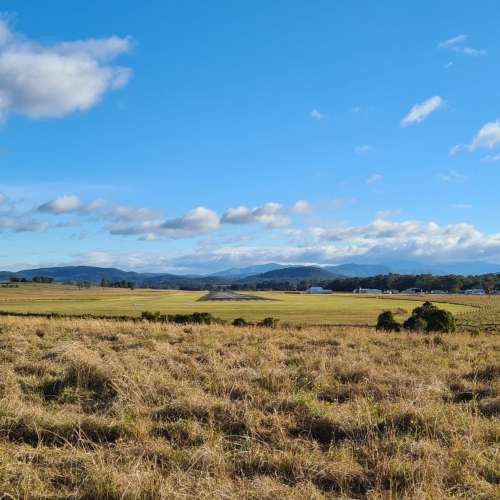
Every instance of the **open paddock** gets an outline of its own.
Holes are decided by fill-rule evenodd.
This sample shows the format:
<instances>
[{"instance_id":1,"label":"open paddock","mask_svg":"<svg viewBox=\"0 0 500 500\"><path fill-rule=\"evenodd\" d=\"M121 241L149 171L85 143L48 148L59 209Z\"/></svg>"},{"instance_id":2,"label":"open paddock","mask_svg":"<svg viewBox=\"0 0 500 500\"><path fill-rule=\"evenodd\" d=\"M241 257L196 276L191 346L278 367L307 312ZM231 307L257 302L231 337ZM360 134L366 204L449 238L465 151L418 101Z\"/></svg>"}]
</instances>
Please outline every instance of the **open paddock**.
<instances>
[{"instance_id":1,"label":"open paddock","mask_svg":"<svg viewBox=\"0 0 500 500\"><path fill-rule=\"evenodd\" d=\"M237 300L210 301L196 302L206 296L208 292L200 292L141 289L134 290L96 287L78 290L75 286L55 284L25 284L21 283L18 288L0 288L0 311L20 313L56 313L70 315L92 314L97 315L125 315L139 317L143 311L159 311L163 314L186 314L194 312L208 312L225 320L231 321L239 316L249 321L259 321L266 317L274 317L291 324L368 325L375 325L378 314L389 309L393 311L398 321L404 321L411 313L412 309L426 300L434 300L434 297L390 296L364 296L349 294L315 295L268 292L253 293L245 292L244 296L255 297L256 301ZM488 301L488 297L469 297L469 302L442 303L442 307L453 313L458 319L465 315L471 317L482 309L480 302L490 304L495 303L500 311L500 297L493 297Z\"/></svg>"}]
</instances>

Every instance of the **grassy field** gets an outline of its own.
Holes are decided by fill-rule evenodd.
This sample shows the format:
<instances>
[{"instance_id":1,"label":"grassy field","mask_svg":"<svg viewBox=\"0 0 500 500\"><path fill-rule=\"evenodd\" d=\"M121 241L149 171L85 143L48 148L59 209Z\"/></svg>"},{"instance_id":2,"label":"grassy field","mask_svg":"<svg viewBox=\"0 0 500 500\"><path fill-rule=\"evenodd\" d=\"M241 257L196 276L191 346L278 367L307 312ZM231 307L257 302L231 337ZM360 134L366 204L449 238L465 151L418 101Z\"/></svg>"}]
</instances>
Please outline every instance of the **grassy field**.
<instances>
[{"instance_id":1,"label":"grassy field","mask_svg":"<svg viewBox=\"0 0 500 500\"><path fill-rule=\"evenodd\" d=\"M328 499L477 499L492 500L500 498L500 349L497 335L460 335L388 334L361 327L310 327L300 331L296 329L237 328L219 325L197 326L88 320L2 317L0 321L0 499L154 500L181 499L313 500Z\"/></svg>"},{"instance_id":2,"label":"grassy field","mask_svg":"<svg viewBox=\"0 0 500 500\"><path fill-rule=\"evenodd\" d=\"M274 299L273 301L245 302L195 302L206 292L196 292L153 290L104 289L99 287L79 290L73 286L55 284L51 285L35 284L20 284L19 288L0 288L0 311L76 314L122 315L139 316L142 311L159 311L164 314L190 313L195 311L206 312L230 321L240 316L250 321L257 321L270 316L277 318L284 322L297 324L375 325L378 314L391 308L399 321L404 321L418 304L411 298L384 298L358 296L351 294L339 294L319 296L302 294L264 293L253 294ZM478 311L478 307L471 306L468 302L442 305L458 317L463 314ZM500 298L495 297L496 301L500 307ZM419 303L428 299L418 299Z\"/></svg>"}]
</instances>

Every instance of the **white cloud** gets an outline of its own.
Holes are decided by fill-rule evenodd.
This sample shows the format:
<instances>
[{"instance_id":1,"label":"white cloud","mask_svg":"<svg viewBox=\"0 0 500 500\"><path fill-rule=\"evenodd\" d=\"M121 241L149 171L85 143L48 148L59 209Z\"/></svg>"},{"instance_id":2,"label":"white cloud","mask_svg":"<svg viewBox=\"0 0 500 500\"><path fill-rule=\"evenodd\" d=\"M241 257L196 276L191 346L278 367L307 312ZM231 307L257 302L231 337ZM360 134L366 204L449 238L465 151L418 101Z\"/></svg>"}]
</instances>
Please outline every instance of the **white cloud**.
<instances>
[{"instance_id":1,"label":"white cloud","mask_svg":"<svg viewBox=\"0 0 500 500\"><path fill-rule=\"evenodd\" d=\"M450 149L449 154L449 155L453 156L454 155L462 149L462 144L458 144L456 145Z\"/></svg>"},{"instance_id":2,"label":"white cloud","mask_svg":"<svg viewBox=\"0 0 500 500\"><path fill-rule=\"evenodd\" d=\"M20 233L21 232L44 232L50 227L50 223L46 222L39 222L34 220L22 218L18 219L13 219L11 218L9 219L0 220L0 231L4 229L12 230L12 231Z\"/></svg>"},{"instance_id":3,"label":"white cloud","mask_svg":"<svg viewBox=\"0 0 500 500\"><path fill-rule=\"evenodd\" d=\"M469 55L475 57L488 54L486 50L480 50L474 49L467 47L466 47L462 49L462 52L467 55Z\"/></svg>"},{"instance_id":4,"label":"white cloud","mask_svg":"<svg viewBox=\"0 0 500 500\"><path fill-rule=\"evenodd\" d=\"M473 151L479 148L484 148L493 149L500 145L500 120L496 120L495 122L490 122L485 124L474 138L471 143L468 147L469 151Z\"/></svg>"},{"instance_id":5,"label":"white cloud","mask_svg":"<svg viewBox=\"0 0 500 500\"><path fill-rule=\"evenodd\" d=\"M300 246L272 247L254 246L202 246L191 250L164 252L130 252L125 250L112 254L97 252L76 254L70 265L97 265L156 272L160 271L176 273L203 272L213 272L223 269L275 262L282 264L326 265L352 261L378 263L386 261L409 260L418 260L435 263L440 262L475 261L499 262L500 258L500 234L486 235L470 224L457 224L440 226L433 222L407 221L398 223L382 220L372 222L366 226L344 227L339 225L324 229L318 229L315 240Z\"/></svg>"},{"instance_id":6,"label":"white cloud","mask_svg":"<svg viewBox=\"0 0 500 500\"><path fill-rule=\"evenodd\" d=\"M129 206L120 206L115 209L111 211L107 215L107 217L115 219L118 221L126 221L130 222L135 221L141 221L156 220L160 219L164 217L164 212L161 210L156 210L148 208L137 208Z\"/></svg>"},{"instance_id":7,"label":"white cloud","mask_svg":"<svg viewBox=\"0 0 500 500\"><path fill-rule=\"evenodd\" d=\"M366 180L366 184L371 184L378 181L382 179L382 176L379 174L374 174L373 176L367 179Z\"/></svg>"},{"instance_id":8,"label":"white cloud","mask_svg":"<svg viewBox=\"0 0 500 500\"><path fill-rule=\"evenodd\" d=\"M348 203L350 204L355 202L355 199L347 200L340 198L335 198L335 199L326 201L322 201L318 202L312 204L304 200L300 200L291 208L285 211L287 214L294 215L311 215L315 213L328 211L340 209Z\"/></svg>"},{"instance_id":9,"label":"white cloud","mask_svg":"<svg viewBox=\"0 0 500 500\"><path fill-rule=\"evenodd\" d=\"M445 48L449 48L457 44L459 44L465 41L468 35L462 34L458 36L441 43L439 43L437 47L438 49Z\"/></svg>"},{"instance_id":10,"label":"white cloud","mask_svg":"<svg viewBox=\"0 0 500 500\"><path fill-rule=\"evenodd\" d=\"M139 238L140 241L155 242L159 241L162 239L155 234L149 233Z\"/></svg>"},{"instance_id":11,"label":"white cloud","mask_svg":"<svg viewBox=\"0 0 500 500\"><path fill-rule=\"evenodd\" d=\"M454 63L450 61L451 62L449 62L443 66L445 67L443 68L447 68L446 69L451 67L453 64Z\"/></svg>"},{"instance_id":12,"label":"white cloud","mask_svg":"<svg viewBox=\"0 0 500 500\"><path fill-rule=\"evenodd\" d=\"M88 204L83 204L82 200L77 195L65 195L48 202L38 207L38 211L50 213L54 215L59 215L71 213L77 213L83 216L95 215L103 219L111 219L117 222L129 222L159 220L163 219L165 215L163 211L149 208L138 208L125 205L121 206L106 199L100 198Z\"/></svg>"},{"instance_id":13,"label":"white cloud","mask_svg":"<svg viewBox=\"0 0 500 500\"><path fill-rule=\"evenodd\" d=\"M372 146L368 145L364 145L362 146L356 146L355 148L355 152L356 154L360 154L364 152L367 152L372 150Z\"/></svg>"},{"instance_id":14,"label":"white cloud","mask_svg":"<svg viewBox=\"0 0 500 500\"><path fill-rule=\"evenodd\" d=\"M420 104L415 104L408 114L401 122L401 127L405 127L414 123L420 123L426 120L426 119L431 113L444 106L445 102L440 96L435 96Z\"/></svg>"},{"instance_id":15,"label":"white cloud","mask_svg":"<svg viewBox=\"0 0 500 500\"><path fill-rule=\"evenodd\" d=\"M7 194L6 196L3 192L0 192L0 205L1 205L5 204L8 200Z\"/></svg>"},{"instance_id":16,"label":"white cloud","mask_svg":"<svg viewBox=\"0 0 500 500\"><path fill-rule=\"evenodd\" d=\"M284 210L283 205L276 203L269 203L252 209L242 206L235 208L229 208L223 215L221 219L221 223L228 224L234 224L238 225L243 224L266 224L272 228L281 227L290 223L290 220L286 217L284 217Z\"/></svg>"},{"instance_id":17,"label":"white cloud","mask_svg":"<svg viewBox=\"0 0 500 500\"><path fill-rule=\"evenodd\" d=\"M351 112L355 112L356 113L360 111L362 109L359 107L353 107L352 109L351 107Z\"/></svg>"},{"instance_id":18,"label":"white cloud","mask_svg":"<svg viewBox=\"0 0 500 500\"><path fill-rule=\"evenodd\" d=\"M373 220L383 220L391 217L394 215L398 215L398 214L402 213L402 209L397 209L399 210L391 210L379 211L374 215Z\"/></svg>"},{"instance_id":19,"label":"white cloud","mask_svg":"<svg viewBox=\"0 0 500 500\"><path fill-rule=\"evenodd\" d=\"M463 174L459 174L458 172L454 171L453 171L448 174L442 174L440 173L435 175L435 178L443 182L453 182L457 183L459 182L463 182L467 180L467 176Z\"/></svg>"},{"instance_id":20,"label":"white cloud","mask_svg":"<svg viewBox=\"0 0 500 500\"><path fill-rule=\"evenodd\" d=\"M160 234L167 237L174 238L192 237L210 233L216 230L220 227L220 216L215 212L203 207L199 207L188 212L181 217L176 219L170 219L161 224Z\"/></svg>"},{"instance_id":21,"label":"white cloud","mask_svg":"<svg viewBox=\"0 0 500 500\"><path fill-rule=\"evenodd\" d=\"M473 205L469 204L454 204L456 205L451 205L452 208L459 209L469 209L473 207Z\"/></svg>"},{"instance_id":22,"label":"white cloud","mask_svg":"<svg viewBox=\"0 0 500 500\"><path fill-rule=\"evenodd\" d=\"M46 212L55 215L60 215L62 214L76 211L82 204L82 200L78 196L74 195L65 195L63 196L48 202L38 207L38 211L42 212Z\"/></svg>"},{"instance_id":23,"label":"white cloud","mask_svg":"<svg viewBox=\"0 0 500 500\"><path fill-rule=\"evenodd\" d=\"M328 115L323 114L316 110L312 110L310 114L311 116L311 117L315 118L319 120L324 118Z\"/></svg>"},{"instance_id":24,"label":"white cloud","mask_svg":"<svg viewBox=\"0 0 500 500\"><path fill-rule=\"evenodd\" d=\"M495 162L500 161L500 154L498 154L494 156L489 155L482 159L481 161L484 162Z\"/></svg>"},{"instance_id":25,"label":"white cloud","mask_svg":"<svg viewBox=\"0 0 500 500\"><path fill-rule=\"evenodd\" d=\"M120 88L127 84L132 74L131 69L108 64L119 55L130 51L133 44L130 37L124 38L112 37L104 39L94 39L52 44L43 44L25 39L22 35L12 32L5 21L0 21L0 116L4 121L10 112L24 114L31 118L62 117L77 111L87 111L101 101L106 92Z\"/></svg>"},{"instance_id":26,"label":"white cloud","mask_svg":"<svg viewBox=\"0 0 500 500\"><path fill-rule=\"evenodd\" d=\"M56 224L55 227L61 228L72 227L76 227L80 225L80 221L76 219L72 219L72 220L65 222L61 222Z\"/></svg>"}]
</instances>

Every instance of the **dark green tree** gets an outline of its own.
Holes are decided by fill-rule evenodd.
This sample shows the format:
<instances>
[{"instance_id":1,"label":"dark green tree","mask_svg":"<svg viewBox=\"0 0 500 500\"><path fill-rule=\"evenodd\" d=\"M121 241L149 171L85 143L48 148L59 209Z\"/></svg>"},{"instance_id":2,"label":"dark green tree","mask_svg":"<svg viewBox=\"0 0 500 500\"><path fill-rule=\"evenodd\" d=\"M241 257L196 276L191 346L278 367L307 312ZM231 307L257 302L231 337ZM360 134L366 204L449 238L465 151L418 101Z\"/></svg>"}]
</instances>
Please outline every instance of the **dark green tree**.
<instances>
[{"instance_id":1,"label":"dark green tree","mask_svg":"<svg viewBox=\"0 0 500 500\"><path fill-rule=\"evenodd\" d=\"M416 331L436 332L439 331L447 333L452 333L456 331L456 324L453 315L448 311L439 308L428 301L416 308L412 311L412 315L403 325L404 328L409 330Z\"/></svg>"},{"instance_id":2,"label":"dark green tree","mask_svg":"<svg viewBox=\"0 0 500 500\"><path fill-rule=\"evenodd\" d=\"M376 328L378 330L392 331L399 332L401 329L401 325L396 321L392 312L390 311L386 311L381 313L378 317Z\"/></svg>"}]
</instances>

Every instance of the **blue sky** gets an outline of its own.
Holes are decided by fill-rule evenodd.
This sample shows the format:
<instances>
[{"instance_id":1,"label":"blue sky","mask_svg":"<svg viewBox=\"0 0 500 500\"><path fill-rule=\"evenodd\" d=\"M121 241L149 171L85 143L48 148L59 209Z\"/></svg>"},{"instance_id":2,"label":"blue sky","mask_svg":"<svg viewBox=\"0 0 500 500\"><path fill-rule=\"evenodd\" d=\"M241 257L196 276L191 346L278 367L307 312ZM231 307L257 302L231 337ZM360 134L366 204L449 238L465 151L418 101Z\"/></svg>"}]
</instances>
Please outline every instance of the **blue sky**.
<instances>
[{"instance_id":1,"label":"blue sky","mask_svg":"<svg viewBox=\"0 0 500 500\"><path fill-rule=\"evenodd\" d=\"M500 231L496 214L500 176L500 40L497 27L500 5L497 1L471 2L390 1L310 2L288 0L269 2L198 1L136 2L24 1L3 1L0 34L0 268L11 270L49 265L82 264L179 273L208 272L260 263L307 264L368 263L416 260L431 264L460 261L500 262Z\"/></svg>"}]
</instances>

